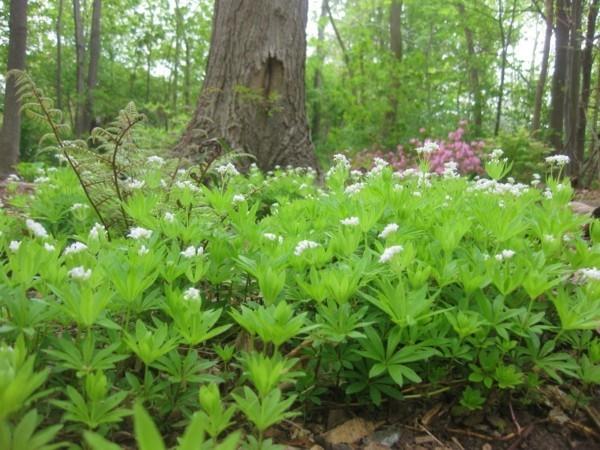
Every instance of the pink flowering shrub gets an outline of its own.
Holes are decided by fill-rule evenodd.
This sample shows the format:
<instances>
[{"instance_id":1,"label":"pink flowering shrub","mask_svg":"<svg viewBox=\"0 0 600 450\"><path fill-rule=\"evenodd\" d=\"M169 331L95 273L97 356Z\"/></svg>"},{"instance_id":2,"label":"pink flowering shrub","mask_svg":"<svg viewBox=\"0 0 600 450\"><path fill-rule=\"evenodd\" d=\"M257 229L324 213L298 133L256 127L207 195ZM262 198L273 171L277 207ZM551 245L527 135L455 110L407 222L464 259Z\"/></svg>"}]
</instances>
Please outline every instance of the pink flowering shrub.
<instances>
[{"instance_id":1,"label":"pink flowering shrub","mask_svg":"<svg viewBox=\"0 0 600 450\"><path fill-rule=\"evenodd\" d=\"M485 145L483 141L468 141L464 139L466 123L461 121L457 129L449 133L447 139L436 139L423 137L410 139L408 146L398 145L395 151L371 150L365 150L357 154L353 160L353 167L367 169L371 168L373 159L377 157L386 160L396 171L418 166L418 161L416 149L428 145L434 144L438 148L430 153L421 156L428 160L431 172L442 173L447 162L455 162L458 166L458 172L464 175L484 173L481 159ZM426 129L422 127L419 131L422 135L426 135Z\"/></svg>"}]
</instances>

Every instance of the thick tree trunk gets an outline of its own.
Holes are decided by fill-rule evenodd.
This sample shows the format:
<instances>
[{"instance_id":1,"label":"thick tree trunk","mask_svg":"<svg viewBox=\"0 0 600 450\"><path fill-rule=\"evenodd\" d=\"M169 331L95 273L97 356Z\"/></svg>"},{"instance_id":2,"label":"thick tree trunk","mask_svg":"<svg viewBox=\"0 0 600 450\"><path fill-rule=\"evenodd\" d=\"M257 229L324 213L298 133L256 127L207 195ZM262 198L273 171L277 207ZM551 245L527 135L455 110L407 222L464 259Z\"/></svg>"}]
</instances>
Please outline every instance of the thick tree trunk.
<instances>
[{"instance_id":1,"label":"thick tree trunk","mask_svg":"<svg viewBox=\"0 0 600 450\"><path fill-rule=\"evenodd\" d=\"M532 132L535 133L541 128L541 113L545 88L547 80L548 72L550 50L552 38L554 22L554 9L553 4L554 0L545 0L545 8L544 10L546 27L540 73L536 88L532 125Z\"/></svg>"},{"instance_id":2,"label":"thick tree trunk","mask_svg":"<svg viewBox=\"0 0 600 450\"><path fill-rule=\"evenodd\" d=\"M322 0L321 7L321 11L318 26L317 47L316 52L317 64L314 76L313 87L316 93L316 97L313 103L312 109L311 134L314 142L319 139L321 132L321 92L323 83L322 68L324 60L324 55L325 29L327 17L327 0Z\"/></svg>"},{"instance_id":3,"label":"thick tree trunk","mask_svg":"<svg viewBox=\"0 0 600 450\"><path fill-rule=\"evenodd\" d=\"M570 37L569 41L566 90L566 112L565 119L566 141L566 150L571 159L569 167L569 173L576 183L580 172L583 161L583 155L579 155L576 150L577 143L578 114L579 110L581 73L581 37L580 33L581 29L583 4L582 0L572 0L570 23Z\"/></svg>"},{"instance_id":4,"label":"thick tree trunk","mask_svg":"<svg viewBox=\"0 0 600 450\"><path fill-rule=\"evenodd\" d=\"M598 14L599 0L592 0L588 13L585 47L583 51L581 64L582 78L581 95L579 104L577 130L576 145L575 152L579 161L583 162L584 158L585 142L585 136L587 125L587 118L591 89L591 79L593 60L593 54L594 38L596 27L596 22Z\"/></svg>"},{"instance_id":5,"label":"thick tree trunk","mask_svg":"<svg viewBox=\"0 0 600 450\"><path fill-rule=\"evenodd\" d=\"M20 106L17 94L15 75L9 74L6 79L3 122L0 132L0 176L4 176L12 171L19 158L21 129ZM25 66L27 31L27 0L10 0L9 36L7 70L15 69L24 70Z\"/></svg>"},{"instance_id":6,"label":"thick tree trunk","mask_svg":"<svg viewBox=\"0 0 600 450\"><path fill-rule=\"evenodd\" d=\"M76 99L75 122L75 134L78 138L82 135L85 129L84 112L84 107L85 81L84 77L85 57L85 52L83 30L80 1L78 0L73 0L73 8L74 30L76 65Z\"/></svg>"},{"instance_id":7,"label":"thick tree trunk","mask_svg":"<svg viewBox=\"0 0 600 450\"><path fill-rule=\"evenodd\" d=\"M94 0L93 5L90 39L90 53L88 71L85 114L84 124L88 131L92 129L96 126L96 121L94 115L94 91L97 84L98 72L98 67L100 58L101 42L101 0Z\"/></svg>"},{"instance_id":8,"label":"thick tree trunk","mask_svg":"<svg viewBox=\"0 0 600 450\"><path fill-rule=\"evenodd\" d=\"M563 152L563 146L564 113L565 99L565 87L567 71L567 51L569 43L569 20L567 12L567 0L557 0L556 17L555 48L555 54L554 71L552 81L552 93L550 119L550 127L551 131L550 140L552 146L556 152Z\"/></svg>"},{"instance_id":9,"label":"thick tree trunk","mask_svg":"<svg viewBox=\"0 0 600 450\"><path fill-rule=\"evenodd\" d=\"M477 61L478 60L475 48L475 41L472 30L466 23L465 16L466 12L464 3L458 2L456 5L460 16L465 20L465 25L463 25L463 29L467 46L468 58L467 62L469 73L469 80L471 95L473 99L473 131L476 136L481 135L483 123L483 96L481 90L480 76Z\"/></svg>"},{"instance_id":10,"label":"thick tree trunk","mask_svg":"<svg viewBox=\"0 0 600 450\"><path fill-rule=\"evenodd\" d=\"M308 0L255 0L251 2L240 0L216 0L211 43L204 85L195 114L177 148L198 153L202 152L207 138L219 138L225 140L233 149L254 155L258 166L265 171L277 165L309 166L316 167L316 160L309 135L305 107L305 66L306 38L305 31L308 9Z\"/></svg>"},{"instance_id":11,"label":"thick tree trunk","mask_svg":"<svg viewBox=\"0 0 600 450\"><path fill-rule=\"evenodd\" d=\"M62 100L62 27L63 5L63 0L58 0L57 13L57 17L55 31L56 39L57 43L56 50L56 85L55 83L56 104L58 109L62 110L63 103Z\"/></svg>"}]
</instances>

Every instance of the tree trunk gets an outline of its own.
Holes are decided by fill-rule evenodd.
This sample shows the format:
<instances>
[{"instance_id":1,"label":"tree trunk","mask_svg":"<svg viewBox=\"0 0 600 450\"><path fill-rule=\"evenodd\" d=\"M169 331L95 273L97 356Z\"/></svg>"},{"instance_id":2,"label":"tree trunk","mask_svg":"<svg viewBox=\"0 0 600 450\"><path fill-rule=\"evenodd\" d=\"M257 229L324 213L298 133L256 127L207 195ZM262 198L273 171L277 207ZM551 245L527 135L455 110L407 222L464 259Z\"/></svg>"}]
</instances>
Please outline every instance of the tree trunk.
<instances>
[{"instance_id":1,"label":"tree trunk","mask_svg":"<svg viewBox=\"0 0 600 450\"><path fill-rule=\"evenodd\" d=\"M181 22L179 0L175 0L175 17L176 21L175 50L173 76L172 106L173 113L177 115L178 87L179 64L181 49Z\"/></svg>"},{"instance_id":2,"label":"tree trunk","mask_svg":"<svg viewBox=\"0 0 600 450\"><path fill-rule=\"evenodd\" d=\"M390 102L390 109L386 115L385 128L383 135L385 139L392 135L392 130L395 128L398 114L398 92L400 89L400 80L399 75L400 67L403 57L403 45L401 24L403 4L403 0L392 0L389 13L389 26L390 48L394 56L394 60L391 66L392 70L391 75L391 82L389 98Z\"/></svg>"},{"instance_id":3,"label":"tree trunk","mask_svg":"<svg viewBox=\"0 0 600 450\"><path fill-rule=\"evenodd\" d=\"M567 153L571 159L569 167L569 173L576 184L581 169L583 156L578 154L576 150L577 144L577 134L580 91L581 65L581 38L580 31L582 20L582 0L571 0L570 34L568 56L566 90L566 112L565 119L566 141L566 147Z\"/></svg>"},{"instance_id":4,"label":"tree trunk","mask_svg":"<svg viewBox=\"0 0 600 450\"><path fill-rule=\"evenodd\" d=\"M516 15L516 0L513 0L509 25L506 31L504 27L504 9L503 0L498 0L499 10L499 22L502 46L501 57L500 76L499 93L496 110L496 118L494 130L494 135L498 137L501 123L502 111L504 96L505 79L506 73L508 49L509 48L514 28L514 23Z\"/></svg>"},{"instance_id":5,"label":"tree trunk","mask_svg":"<svg viewBox=\"0 0 600 450\"><path fill-rule=\"evenodd\" d=\"M466 24L465 15L466 13L464 3L458 2L456 5L460 16L465 20L465 25L463 25L463 29L467 46L468 57L467 61L469 73L469 79L471 94L473 101L473 131L476 136L481 135L483 122L483 96L481 91L479 70L477 64L478 59L476 54L474 37L471 28Z\"/></svg>"},{"instance_id":6,"label":"tree trunk","mask_svg":"<svg viewBox=\"0 0 600 450\"><path fill-rule=\"evenodd\" d=\"M305 87L306 25L308 10L308 0L255 0L251 2L240 0L216 0L214 14L212 35L205 80L196 111L178 147L196 153L202 152L206 138L221 138L234 149L254 155L258 166L265 171L277 165L317 166L312 144L309 135L305 107Z\"/></svg>"},{"instance_id":7,"label":"tree trunk","mask_svg":"<svg viewBox=\"0 0 600 450\"><path fill-rule=\"evenodd\" d=\"M537 83L536 90L534 107L532 125L532 132L535 133L540 129L541 123L541 113L546 83L548 74L549 58L551 44L553 31L554 13L553 0L545 0L545 18L546 26L541 64L540 75Z\"/></svg>"},{"instance_id":8,"label":"tree trunk","mask_svg":"<svg viewBox=\"0 0 600 450\"><path fill-rule=\"evenodd\" d=\"M19 158L21 130L20 103L17 95L16 78L12 73L6 77L3 124L0 133L0 176L4 176L12 171ZM10 5L8 57L7 70L24 70L25 66L27 31L27 0L11 0Z\"/></svg>"},{"instance_id":9,"label":"tree trunk","mask_svg":"<svg viewBox=\"0 0 600 450\"><path fill-rule=\"evenodd\" d=\"M74 30L76 65L76 99L75 122L75 134L78 138L82 135L85 129L84 114L84 98L85 82L84 78L85 52L83 30L83 24L81 14L80 0L73 0L73 8Z\"/></svg>"},{"instance_id":10,"label":"tree trunk","mask_svg":"<svg viewBox=\"0 0 600 450\"><path fill-rule=\"evenodd\" d=\"M97 84L98 68L100 56L101 44L101 0L94 0L93 4L91 30L90 37L90 53L88 71L86 103L84 124L88 131L92 130L96 125L96 121L94 115L94 90Z\"/></svg>"},{"instance_id":11,"label":"tree trunk","mask_svg":"<svg viewBox=\"0 0 600 450\"><path fill-rule=\"evenodd\" d=\"M564 113L565 99L565 90L567 62L567 51L569 43L569 19L567 13L567 0L557 0L556 17L555 59L553 76L552 81L552 93L550 119L550 131L551 129L550 141L552 146L556 152L561 152L563 148Z\"/></svg>"},{"instance_id":12,"label":"tree trunk","mask_svg":"<svg viewBox=\"0 0 600 450\"><path fill-rule=\"evenodd\" d=\"M327 17L327 0L322 0L321 7L321 11L318 26L317 48L316 51L317 65L315 70L313 86L316 94L312 107L311 134L314 142L319 139L321 132L321 92L323 83L322 68L324 61L324 51L323 47L325 40L325 29Z\"/></svg>"},{"instance_id":13,"label":"tree trunk","mask_svg":"<svg viewBox=\"0 0 600 450\"><path fill-rule=\"evenodd\" d=\"M63 4L63 0L58 0L57 13L57 18L55 30L57 44L56 51L56 83L55 87L56 93L56 104L58 109L62 110L62 39L62 26Z\"/></svg>"},{"instance_id":14,"label":"tree trunk","mask_svg":"<svg viewBox=\"0 0 600 450\"><path fill-rule=\"evenodd\" d=\"M191 105L190 95L191 87L191 43L188 35L184 31L185 60L184 85L184 99L186 108Z\"/></svg>"},{"instance_id":15,"label":"tree trunk","mask_svg":"<svg viewBox=\"0 0 600 450\"><path fill-rule=\"evenodd\" d=\"M582 56L581 68L582 74L581 96L579 104L577 129L576 146L575 152L580 162L584 162L585 136L587 125L587 114L589 105L592 67L593 63L593 54L594 38L596 27L596 22L598 14L599 0L592 0L589 9L587 23L586 38L584 50Z\"/></svg>"}]
</instances>

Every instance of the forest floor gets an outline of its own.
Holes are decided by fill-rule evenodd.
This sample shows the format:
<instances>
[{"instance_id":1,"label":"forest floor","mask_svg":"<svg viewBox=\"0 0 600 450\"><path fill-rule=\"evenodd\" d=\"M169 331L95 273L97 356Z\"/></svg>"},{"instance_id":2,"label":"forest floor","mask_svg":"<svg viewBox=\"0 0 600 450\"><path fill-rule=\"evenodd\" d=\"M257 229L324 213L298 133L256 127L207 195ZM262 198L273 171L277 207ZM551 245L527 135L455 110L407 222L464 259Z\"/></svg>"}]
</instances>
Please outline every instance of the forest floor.
<instances>
[{"instance_id":1,"label":"forest floor","mask_svg":"<svg viewBox=\"0 0 600 450\"><path fill-rule=\"evenodd\" d=\"M573 400L557 388L545 390L542 396L545 400L541 406L516 407L500 407L464 414L456 414L456 398L450 396L424 400L406 400L388 403L378 411L369 413L359 408L333 407L316 420L318 424L310 423L301 426L298 421L294 422L289 421L274 430L271 437L277 442L288 444L287 450L305 449L316 450L387 450L391 449L416 450L512 450L525 449L562 450L566 449L589 450L600 450L600 396L585 406L575 407ZM506 398L500 404L507 405Z\"/></svg>"}]
</instances>

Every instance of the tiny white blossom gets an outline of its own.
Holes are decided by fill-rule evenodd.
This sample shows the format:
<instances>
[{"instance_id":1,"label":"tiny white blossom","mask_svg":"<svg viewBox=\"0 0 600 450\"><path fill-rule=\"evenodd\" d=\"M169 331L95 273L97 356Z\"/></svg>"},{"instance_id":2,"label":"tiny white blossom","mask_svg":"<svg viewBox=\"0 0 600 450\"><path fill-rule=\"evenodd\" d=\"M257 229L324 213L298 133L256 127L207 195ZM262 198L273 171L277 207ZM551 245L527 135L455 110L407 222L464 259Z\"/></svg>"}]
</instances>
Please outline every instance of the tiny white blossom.
<instances>
[{"instance_id":1,"label":"tiny white blossom","mask_svg":"<svg viewBox=\"0 0 600 450\"><path fill-rule=\"evenodd\" d=\"M360 222L359 218L355 216L353 216L341 220L340 222L341 224L346 226L350 226L355 227L353 226L358 226Z\"/></svg>"},{"instance_id":2,"label":"tiny white blossom","mask_svg":"<svg viewBox=\"0 0 600 450\"><path fill-rule=\"evenodd\" d=\"M143 245L139 248L138 253L138 255L141 256L143 256L149 253L149 251L148 247L145 246L147 245Z\"/></svg>"},{"instance_id":3,"label":"tiny white blossom","mask_svg":"<svg viewBox=\"0 0 600 450\"><path fill-rule=\"evenodd\" d=\"M164 165L165 164L165 160L161 157L156 155L152 155L147 158L147 162L151 164L153 164L159 166L159 167Z\"/></svg>"},{"instance_id":4,"label":"tiny white blossom","mask_svg":"<svg viewBox=\"0 0 600 450\"><path fill-rule=\"evenodd\" d=\"M80 253L88 248L87 245L84 244L80 242L75 242L70 245L64 249L63 254L65 256L72 254Z\"/></svg>"},{"instance_id":5,"label":"tiny white blossom","mask_svg":"<svg viewBox=\"0 0 600 450\"><path fill-rule=\"evenodd\" d=\"M44 249L49 252L53 252L55 250L55 246L53 245L48 243L44 243Z\"/></svg>"},{"instance_id":6,"label":"tiny white blossom","mask_svg":"<svg viewBox=\"0 0 600 450\"><path fill-rule=\"evenodd\" d=\"M396 254L400 253L404 250L403 246L399 245L395 245L390 247L385 248L379 259L380 264L381 263L385 263L390 261Z\"/></svg>"},{"instance_id":7,"label":"tiny white blossom","mask_svg":"<svg viewBox=\"0 0 600 450\"><path fill-rule=\"evenodd\" d=\"M423 146L416 148L416 152L420 155L424 155L423 154L427 155L432 153L438 150L439 148L438 144L434 142L430 141L428 141L423 144Z\"/></svg>"},{"instance_id":8,"label":"tiny white blossom","mask_svg":"<svg viewBox=\"0 0 600 450\"><path fill-rule=\"evenodd\" d=\"M379 238L383 239L387 238L390 234L395 233L399 228L399 226L395 223L391 223L387 225L386 225L382 231L378 236Z\"/></svg>"},{"instance_id":9,"label":"tiny white blossom","mask_svg":"<svg viewBox=\"0 0 600 450\"><path fill-rule=\"evenodd\" d=\"M600 281L600 269L593 267L591 268L584 268L580 269L577 271L583 278L587 280Z\"/></svg>"},{"instance_id":10,"label":"tiny white blossom","mask_svg":"<svg viewBox=\"0 0 600 450\"><path fill-rule=\"evenodd\" d=\"M37 237L42 238L47 238L49 237L47 232L43 226L42 224L31 219L27 219L26 221L26 225L29 230Z\"/></svg>"},{"instance_id":11,"label":"tiny white blossom","mask_svg":"<svg viewBox=\"0 0 600 450\"><path fill-rule=\"evenodd\" d=\"M560 167L565 165L569 163L570 162L570 158L566 155L553 155L555 156L550 156L545 158L546 163L550 164L551 165L555 165Z\"/></svg>"},{"instance_id":12,"label":"tiny white blossom","mask_svg":"<svg viewBox=\"0 0 600 450\"><path fill-rule=\"evenodd\" d=\"M238 171L232 163L231 162L217 167L216 166L215 171L218 173L223 176L226 175L233 176L240 175Z\"/></svg>"},{"instance_id":13,"label":"tiny white blossom","mask_svg":"<svg viewBox=\"0 0 600 450\"><path fill-rule=\"evenodd\" d=\"M273 233L263 233L263 237L268 240L271 241L276 241L280 243L284 242L283 241L283 237L281 236L279 236Z\"/></svg>"},{"instance_id":14,"label":"tiny white blossom","mask_svg":"<svg viewBox=\"0 0 600 450\"><path fill-rule=\"evenodd\" d=\"M197 288L191 287L184 291L183 299L190 301L195 301L200 300L200 292Z\"/></svg>"},{"instance_id":15,"label":"tiny white blossom","mask_svg":"<svg viewBox=\"0 0 600 450\"><path fill-rule=\"evenodd\" d=\"M192 181L188 180L185 180L181 181L176 181L173 186L176 188L184 190L189 190L193 192L195 192L199 191L199 189Z\"/></svg>"},{"instance_id":16,"label":"tiny white blossom","mask_svg":"<svg viewBox=\"0 0 600 450\"><path fill-rule=\"evenodd\" d=\"M185 250L180 252L181 255L185 258L189 259L198 256L202 256L204 253L204 249L202 246L198 246L197 248L193 246L188 246Z\"/></svg>"},{"instance_id":17,"label":"tiny white blossom","mask_svg":"<svg viewBox=\"0 0 600 450\"><path fill-rule=\"evenodd\" d=\"M515 255L515 251L509 249L505 249L500 252L500 253L495 255L495 259L499 261L501 261L506 260L511 258Z\"/></svg>"},{"instance_id":18,"label":"tiny white blossom","mask_svg":"<svg viewBox=\"0 0 600 450\"><path fill-rule=\"evenodd\" d=\"M359 192L364 188L364 183L359 182L348 186L349 187L346 187L344 192L348 195L351 196L358 193Z\"/></svg>"},{"instance_id":19,"label":"tiny white blossom","mask_svg":"<svg viewBox=\"0 0 600 450\"><path fill-rule=\"evenodd\" d=\"M133 190L140 189L145 185L145 181L132 178L130 178L125 181L125 186L130 189Z\"/></svg>"},{"instance_id":20,"label":"tiny white blossom","mask_svg":"<svg viewBox=\"0 0 600 450\"><path fill-rule=\"evenodd\" d=\"M91 276L92 272L91 269L86 269L86 268L82 266L78 266L68 271L68 274L71 278L81 280L88 280Z\"/></svg>"},{"instance_id":21,"label":"tiny white blossom","mask_svg":"<svg viewBox=\"0 0 600 450\"><path fill-rule=\"evenodd\" d=\"M90 239L95 240L99 239L100 235L104 235L106 232L106 230L104 226L98 223L95 223L93 227L90 229L89 236Z\"/></svg>"},{"instance_id":22,"label":"tiny white blossom","mask_svg":"<svg viewBox=\"0 0 600 450\"><path fill-rule=\"evenodd\" d=\"M232 199L232 202L235 204L243 202L246 200L245 196L241 194L235 194Z\"/></svg>"},{"instance_id":23,"label":"tiny white blossom","mask_svg":"<svg viewBox=\"0 0 600 450\"><path fill-rule=\"evenodd\" d=\"M7 180L7 181L12 182L17 182L21 180L19 176L13 173L13 174L8 175Z\"/></svg>"},{"instance_id":24,"label":"tiny white blossom","mask_svg":"<svg viewBox=\"0 0 600 450\"><path fill-rule=\"evenodd\" d=\"M491 152L490 157L491 160L498 160L502 157L504 153L502 149L496 148L498 149L495 149Z\"/></svg>"},{"instance_id":25,"label":"tiny white blossom","mask_svg":"<svg viewBox=\"0 0 600 450\"><path fill-rule=\"evenodd\" d=\"M136 240L141 239L147 239L151 237L153 232L154 231L150 230L140 227L134 227L129 230L128 237L129 237Z\"/></svg>"},{"instance_id":26,"label":"tiny white blossom","mask_svg":"<svg viewBox=\"0 0 600 450\"><path fill-rule=\"evenodd\" d=\"M304 251L308 249L312 249L320 246L321 245L316 242L308 240L303 240L299 242L295 248L294 253L296 256L300 256Z\"/></svg>"},{"instance_id":27,"label":"tiny white blossom","mask_svg":"<svg viewBox=\"0 0 600 450\"><path fill-rule=\"evenodd\" d=\"M37 177L34 179L34 183L36 184L40 184L49 182L50 180L50 178L45 176L40 176L42 177Z\"/></svg>"},{"instance_id":28,"label":"tiny white blossom","mask_svg":"<svg viewBox=\"0 0 600 450\"><path fill-rule=\"evenodd\" d=\"M349 168L350 166L350 162L345 155L341 154L338 153L333 156L333 160L335 164L341 166L345 168Z\"/></svg>"},{"instance_id":29,"label":"tiny white blossom","mask_svg":"<svg viewBox=\"0 0 600 450\"><path fill-rule=\"evenodd\" d=\"M164 220L169 223L173 223L175 220L175 216L173 213L169 212L165 212L164 216Z\"/></svg>"},{"instance_id":30,"label":"tiny white blossom","mask_svg":"<svg viewBox=\"0 0 600 450\"><path fill-rule=\"evenodd\" d=\"M21 241L12 240L9 245L9 247L10 251L15 252L16 252L19 250L21 243Z\"/></svg>"},{"instance_id":31,"label":"tiny white blossom","mask_svg":"<svg viewBox=\"0 0 600 450\"><path fill-rule=\"evenodd\" d=\"M543 193L544 197L548 199L552 199L553 198L553 194L551 190L550 189L546 189Z\"/></svg>"},{"instance_id":32,"label":"tiny white blossom","mask_svg":"<svg viewBox=\"0 0 600 450\"><path fill-rule=\"evenodd\" d=\"M89 208L89 206L85 204L80 203L76 203L72 205L70 209L72 211L76 211L80 209L85 209Z\"/></svg>"}]
</instances>

